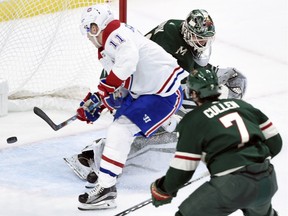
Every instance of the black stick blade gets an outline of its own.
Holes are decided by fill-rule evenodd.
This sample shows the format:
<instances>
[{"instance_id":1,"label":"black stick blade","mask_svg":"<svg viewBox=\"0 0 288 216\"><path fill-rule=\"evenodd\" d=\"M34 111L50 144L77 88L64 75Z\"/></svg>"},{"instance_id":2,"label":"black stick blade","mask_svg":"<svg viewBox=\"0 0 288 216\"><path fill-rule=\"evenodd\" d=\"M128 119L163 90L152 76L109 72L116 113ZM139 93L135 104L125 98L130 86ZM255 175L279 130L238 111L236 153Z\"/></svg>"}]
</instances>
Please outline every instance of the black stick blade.
<instances>
[{"instance_id":1,"label":"black stick blade","mask_svg":"<svg viewBox=\"0 0 288 216\"><path fill-rule=\"evenodd\" d=\"M37 107L34 107L33 109L34 113L44 120L44 121L48 123L48 124L52 129L56 131L60 129L47 115L44 111Z\"/></svg>"}]
</instances>

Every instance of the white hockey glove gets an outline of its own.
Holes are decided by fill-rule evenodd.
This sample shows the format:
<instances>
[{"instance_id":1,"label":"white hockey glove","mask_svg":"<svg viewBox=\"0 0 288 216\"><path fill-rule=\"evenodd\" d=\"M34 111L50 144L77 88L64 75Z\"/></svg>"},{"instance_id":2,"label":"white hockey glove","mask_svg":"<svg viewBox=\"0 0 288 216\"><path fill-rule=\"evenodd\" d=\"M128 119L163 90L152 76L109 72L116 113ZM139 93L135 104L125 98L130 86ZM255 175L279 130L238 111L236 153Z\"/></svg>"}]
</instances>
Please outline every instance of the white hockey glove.
<instances>
[{"instance_id":1,"label":"white hockey glove","mask_svg":"<svg viewBox=\"0 0 288 216\"><path fill-rule=\"evenodd\" d=\"M228 94L228 98L234 98L241 99L244 95L246 91L247 80L245 76L236 69L234 68L218 68L216 72L217 73L218 81L220 85L222 84L226 86L229 90Z\"/></svg>"}]
</instances>

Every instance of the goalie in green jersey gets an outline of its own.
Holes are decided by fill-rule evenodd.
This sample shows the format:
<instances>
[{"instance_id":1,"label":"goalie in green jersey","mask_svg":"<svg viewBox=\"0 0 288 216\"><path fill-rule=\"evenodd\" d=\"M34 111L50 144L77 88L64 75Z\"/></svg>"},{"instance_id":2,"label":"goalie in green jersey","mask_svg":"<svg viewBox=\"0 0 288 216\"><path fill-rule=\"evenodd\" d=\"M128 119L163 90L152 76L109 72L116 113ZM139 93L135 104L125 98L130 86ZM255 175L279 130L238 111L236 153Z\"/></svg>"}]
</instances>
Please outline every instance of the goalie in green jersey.
<instances>
[{"instance_id":1,"label":"goalie in green jersey","mask_svg":"<svg viewBox=\"0 0 288 216\"><path fill-rule=\"evenodd\" d=\"M282 139L276 128L265 114L245 101L237 99L219 99L217 75L212 71L204 68L197 68L187 78L185 93L198 105L195 109L185 115L177 126L178 138L175 155L172 160L166 175L151 184L152 202L157 207L171 202L172 198L176 196L179 189L191 179L201 159L206 164L211 176L210 181L203 184L182 202L175 216L197 216L228 215L240 209L247 216L273 216L277 215L271 204L271 200L278 188L274 169L269 160L276 156L282 148Z\"/></svg>"},{"instance_id":2,"label":"goalie in green jersey","mask_svg":"<svg viewBox=\"0 0 288 216\"><path fill-rule=\"evenodd\" d=\"M228 98L242 98L246 90L246 77L238 70L232 67L222 68L215 67L208 63L211 55L212 47L212 43L214 40L216 32L214 22L206 10L200 9L195 9L190 12L185 20L173 19L167 20L156 27L146 34L146 37L155 42L162 47L175 58L177 59L179 65L187 71L190 72L199 67L205 67L209 69L214 68L217 70L217 76L220 84L228 88ZM193 108L193 102L191 107L191 101L184 97L183 106L187 112ZM185 79L182 83L185 84Z\"/></svg>"}]
</instances>

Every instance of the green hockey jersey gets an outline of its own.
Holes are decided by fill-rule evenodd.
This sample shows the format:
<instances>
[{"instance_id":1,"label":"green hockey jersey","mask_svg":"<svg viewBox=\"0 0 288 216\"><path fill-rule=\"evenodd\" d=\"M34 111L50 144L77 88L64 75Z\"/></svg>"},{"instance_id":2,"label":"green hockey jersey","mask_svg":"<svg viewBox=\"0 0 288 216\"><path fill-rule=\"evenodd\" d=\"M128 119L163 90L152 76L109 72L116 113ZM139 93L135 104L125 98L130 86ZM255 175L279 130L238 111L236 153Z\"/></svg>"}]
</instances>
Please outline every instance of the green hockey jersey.
<instances>
[{"instance_id":1,"label":"green hockey jersey","mask_svg":"<svg viewBox=\"0 0 288 216\"><path fill-rule=\"evenodd\" d=\"M211 47L204 53L200 53L196 51L186 43L181 32L181 25L183 20L170 19L164 22L150 31L145 36L151 40L155 42L163 48L175 58L177 59L179 65L184 69L189 72L193 71L193 69L203 66L212 67L208 63L210 57L211 51Z\"/></svg>"},{"instance_id":2,"label":"green hockey jersey","mask_svg":"<svg viewBox=\"0 0 288 216\"><path fill-rule=\"evenodd\" d=\"M201 159L206 164L211 175L219 174L231 169L240 167L259 162L263 162L266 158L273 157L280 152L282 145L282 139L275 127L265 114L248 103L241 100L233 99L221 99L223 100L212 102L207 102L185 115L178 125L177 130L179 134L175 155L171 162L164 181L164 188L171 193L176 191L191 178Z\"/></svg>"},{"instance_id":3,"label":"green hockey jersey","mask_svg":"<svg viewBox=\"0 0 288 216\"><path fill-rule=\"evenodd\" d=\"M192 51L190 47L184 40L182 34L181 36L180 27L183 20L169 20L159 25L159 26L153 29L145 35L146 37L155 42L165 49L165 51L169 53L174 57L177 59L179 65L184 69L189 72L190 71L191 72L195 66L194 57Z\"/></svg>"}]
</instances>

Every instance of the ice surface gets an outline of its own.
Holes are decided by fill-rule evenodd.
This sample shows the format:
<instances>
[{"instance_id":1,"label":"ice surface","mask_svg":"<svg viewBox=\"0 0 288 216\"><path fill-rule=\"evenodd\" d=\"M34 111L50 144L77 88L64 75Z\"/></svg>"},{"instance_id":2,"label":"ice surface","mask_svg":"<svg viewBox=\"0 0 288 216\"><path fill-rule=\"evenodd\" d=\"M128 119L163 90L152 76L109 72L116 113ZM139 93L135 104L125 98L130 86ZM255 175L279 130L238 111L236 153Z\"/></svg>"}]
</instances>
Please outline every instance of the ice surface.
<instances>
[{"instance_id":1,"label":"ice surface","mask_svg":"<svg viewBox=\"0 0 288 216\"><path fill-rule=\"evenodd\" d=\"M133 164L126 167L118 183L117 209L97 212L82 212L77 209L79 194L85 192L84 183L76 176L64 162L63 158L79 152L84 147L92 142L96 138L105 136L105 128L109 120L105 119L94 125L88 125L78 121L56 132L31 111L25 112L12 113L0 119L0 216L7 216L68 216L94 215L111 216L149 198L149 186L152 181L165 173L172 155L167 153L149 152L133 160ZM128 23L139 28L142 32L146 32L163 21L172 18L184 19L190 10L197 8L204 8L210 13L216 24L217 35L213 47L211 63L222 66L234 66L244 73L248 79L248 87L245 99L266 113L277 127L282 136L284 145L281 153L272 160L277 172L279 189L273 200L273 206L283 216L287 214L288 182L287 159L288 85L287 72L288 66L287 29L287 0L274 1L266 0L236 0L232 1L226 0L213 1L209 0L189 0L175 1L169 0L147 1L134 0L128 2ZM151 205L146 206L128 215L171 216L176 212L177 207L188 194L208 178L189 185L181 191L171 204L156 208ZM49 115L56 122L60 122L70 117L73 113L54 111L49 111ZM5 139L11 136L18 136L18 142L14 144L7 144ZM201 166L198 176L204 172L205 168ZM240 216L242 212L236 211L232 216ZM150 169L144 169L136 165L144 165Z\"/></svg>"}]
</instances>

